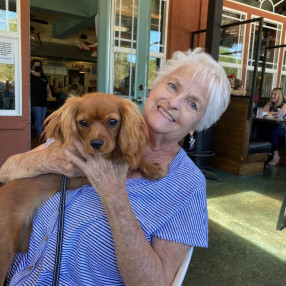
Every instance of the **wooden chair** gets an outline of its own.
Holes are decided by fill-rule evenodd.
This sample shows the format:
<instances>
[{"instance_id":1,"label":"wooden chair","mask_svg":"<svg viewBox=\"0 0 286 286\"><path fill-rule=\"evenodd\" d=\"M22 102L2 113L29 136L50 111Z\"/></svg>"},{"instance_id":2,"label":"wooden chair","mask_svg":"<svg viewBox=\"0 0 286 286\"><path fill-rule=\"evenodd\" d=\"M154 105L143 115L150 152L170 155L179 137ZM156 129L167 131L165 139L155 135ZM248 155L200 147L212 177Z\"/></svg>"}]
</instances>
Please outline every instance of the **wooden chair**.
<instances>
[{"instance_id":1,"label":"wooden chair","mask_svg":"<svg viewBox=\"0 0 286 286\"><path fill-rule=\"evenodd\" d=\"M268 159L268 155L271 150L271 142L250 142L251 122L248 118L248 114L250 99L248 96L240 97L236 96L232 96L231 101L229 106L218 122L213 126L212 143L213 144L212 148L215 152L215 156L211 158L211 165L214 167L239 176L263 173L265 163Z\"/></svg>"},{"instance_id":2,"label":"wooden chair","mask_svg":"<svg viewBox=\"0 0 286 286\"><path fill-rule=\"evenodd\" d=\"M188 269L193 252L194 248L194 246L191 246L186 255L182 263L179 268L178 272L177 272L174 280L172 284L172 286L181 286L183 282Z\"/></svg>"}]
</instances>

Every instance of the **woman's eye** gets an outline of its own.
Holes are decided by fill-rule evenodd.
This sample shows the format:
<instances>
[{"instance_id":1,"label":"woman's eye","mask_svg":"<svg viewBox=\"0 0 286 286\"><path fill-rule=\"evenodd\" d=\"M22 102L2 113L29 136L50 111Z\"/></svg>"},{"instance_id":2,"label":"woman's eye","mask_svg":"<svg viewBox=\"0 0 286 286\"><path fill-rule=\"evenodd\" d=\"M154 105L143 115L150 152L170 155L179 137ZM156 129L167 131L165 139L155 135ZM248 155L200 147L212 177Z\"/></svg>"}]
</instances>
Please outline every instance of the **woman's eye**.
<instances>
[{"instance_id":1,"label":"woman's eye","mask_svg":"<svg viewBox=\"0 0 286 286\"><path fill-rule=\"evenodd\" d=\"M197 110L197 106L195 102L190 102L189 104L191 108Z\"/></svg>"},{"instance_id":2,"label":"woman's eye","mask_svg":"<svg viewBox=\"0 0 286 286\"><path fill-rule=\"evenodd\" d=\"M172 83L168 83L168 86L172 89L177 91L177 86L176 85Z\"/></svg>"},{"instance_id":3,"label":"woman's eye","mask_svg":"<svg viewBox=\"0 0 286 286\"><path fill-rule=\"evenodd\" d=\"M81 126L86 127L88 126L88 124L86 120L81 120L79 123Z\"/></svg>"},{"instance_id":4,"label":"woman's eye","mask_svg":"<svg viewBox=\"0 0 286 286\"><path fill-rule=\"evenodd\" d=\"M114 119L110 119L107 124L108 127L114 127L118 125L118 121Z\"/></svg>"}]
</instances>

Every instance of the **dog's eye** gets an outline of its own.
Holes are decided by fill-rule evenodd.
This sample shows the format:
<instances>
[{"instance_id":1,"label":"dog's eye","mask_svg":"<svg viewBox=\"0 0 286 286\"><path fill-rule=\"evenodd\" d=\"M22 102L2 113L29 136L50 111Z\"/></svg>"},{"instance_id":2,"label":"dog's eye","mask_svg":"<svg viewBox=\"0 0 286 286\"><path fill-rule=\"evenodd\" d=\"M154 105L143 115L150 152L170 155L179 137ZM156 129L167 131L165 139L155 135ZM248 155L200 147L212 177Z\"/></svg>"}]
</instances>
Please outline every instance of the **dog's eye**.
<instances>
[{"instance_id":1,"label":"dog's eye","mask_svg":"<svg viewBox=\"0 0 286 286\"><path fill-rule=\"evenodd\" d=\"M81 120L79 123L80 125L86 127L88 124L86 120Z\"/></svg>"},{"instance_id":2,"label":"dog's eye","mask_svg":"<svg viewBox=\"0 0 286 286\"><path fill-rule=\"evenodd\" d=\"M118 125L118 121L114 119L110 119L107 124L108 127L114 127Z\"/></svg>"}]
</instances>

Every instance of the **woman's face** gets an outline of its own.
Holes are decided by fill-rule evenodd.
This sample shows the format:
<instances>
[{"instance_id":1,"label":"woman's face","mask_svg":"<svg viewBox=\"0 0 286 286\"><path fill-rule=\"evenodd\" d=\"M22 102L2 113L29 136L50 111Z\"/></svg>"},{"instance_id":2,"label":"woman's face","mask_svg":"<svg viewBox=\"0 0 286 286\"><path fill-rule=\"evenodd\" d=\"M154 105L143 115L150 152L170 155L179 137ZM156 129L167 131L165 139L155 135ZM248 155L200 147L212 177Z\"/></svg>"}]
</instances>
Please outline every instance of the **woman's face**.
<instances>
[{"instance_id":1,"label":"woman's face","mask_svg":"<svg viewBox=\"0 0 286 286\"><path fill-rule=\"evenodd\" d=\"M275 103L279 101L280 94L276 91L274 90L272 90L270 97L271 102Z\"/></svg>"},{"instance_id":2,"label":"woman's face","mask_svg":"<svg viewBox=\"0 0 286 286\"><path fill-rule=\"evenodd\" d=\"M172 73L164 79L156 87L152 89L144 105L143 112L144 117L150 132L163 135L172 140L179 140L185 137L187 133L193 133L204 115L209 101L207 95L206 88L200 86L194 82L189 81L193 74L194 67L187 66L183 66Z\"/></svg>"}]
</instances>

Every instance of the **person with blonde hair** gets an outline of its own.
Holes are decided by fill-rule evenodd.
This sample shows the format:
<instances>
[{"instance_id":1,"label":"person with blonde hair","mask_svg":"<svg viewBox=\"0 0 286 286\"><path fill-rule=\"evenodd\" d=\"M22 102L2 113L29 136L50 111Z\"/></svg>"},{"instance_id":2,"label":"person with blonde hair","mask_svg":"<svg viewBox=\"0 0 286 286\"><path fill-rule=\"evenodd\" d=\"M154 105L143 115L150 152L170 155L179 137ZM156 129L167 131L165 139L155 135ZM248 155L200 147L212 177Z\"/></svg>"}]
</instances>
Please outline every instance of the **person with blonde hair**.
<instances>
[{"instance_id":1,"label":"person with blonde hair","mask_svg":"<svg viewBox=\"0 0 286 286\"><path fill-rule=\"evenodd\" d=\"M274 114L272 115L277 115L278 110L282 108L286 101L286 99L283 90L280 88L274 88L271 92L269 101L267 102L263 108L264 113L265 112L270 112Z\"/></svg>"},{"instance_id":2,"label":"person with blonde hair","mask_svg":"<svg viewBox=\"0 0 286 286\"><path fill-rule=\"evenodd\" d=\"M268 112L270 112L272 116L277 116L278 111L281 110L283 111L283 117L285 117L286 113L286 99L282 89L280 88L274 88L271 92L270 99L265 105L263 108L263 111ZM275 166L279 164L280 158L279 151L278 153L279 147L279 141L281 137L285 137L286 133L286 123L280 123L271 133L271 139L273 156L272 158L268 163L268 165L273 166Z\"/></svg>"}]
</instances>

